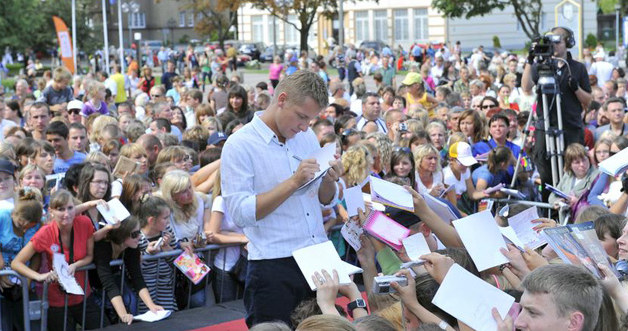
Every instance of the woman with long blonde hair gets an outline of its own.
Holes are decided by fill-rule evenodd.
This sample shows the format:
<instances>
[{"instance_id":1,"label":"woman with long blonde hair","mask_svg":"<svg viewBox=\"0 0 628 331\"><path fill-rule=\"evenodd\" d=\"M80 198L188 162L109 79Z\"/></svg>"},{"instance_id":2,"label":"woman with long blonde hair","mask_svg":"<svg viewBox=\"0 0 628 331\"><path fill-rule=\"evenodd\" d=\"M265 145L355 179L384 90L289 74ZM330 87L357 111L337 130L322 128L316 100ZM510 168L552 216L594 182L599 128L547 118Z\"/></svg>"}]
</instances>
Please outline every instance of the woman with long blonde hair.
<instances>
[{"instance_id":1,"label":"woman with long blonde hair","mask_svg":"<svg viewBox=\"0 0 628 331\"><path fill-rule=\"evenodd\" d=\"M361 184L369 175L373 163L373 159L365 146L361 144L351 146L342 156L342 163L344 170L344 175L341 177L343 186L350 187Z\"/></svg>"}]
</instances>

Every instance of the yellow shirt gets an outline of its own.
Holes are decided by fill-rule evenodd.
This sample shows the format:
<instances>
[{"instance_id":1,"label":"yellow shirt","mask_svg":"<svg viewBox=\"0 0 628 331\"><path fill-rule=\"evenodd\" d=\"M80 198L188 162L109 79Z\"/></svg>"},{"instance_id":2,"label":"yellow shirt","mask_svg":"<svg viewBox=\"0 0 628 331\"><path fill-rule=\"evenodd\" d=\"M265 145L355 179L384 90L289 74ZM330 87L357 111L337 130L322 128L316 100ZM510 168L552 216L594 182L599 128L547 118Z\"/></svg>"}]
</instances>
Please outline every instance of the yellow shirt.
<instances>
[{"instance_id":1,"label":"yellow shirt","mask_svg":"<svg viewBox=\"0 0 628 331\"><path fill-rule=\"evenodd\" d=\"M124 76L120 73L116 73L116 74L111 75L111 79L116 83L117 87L117 92L116 96L114 100L115 103L121 103L127 101L127 92L125 88L125 80Z\"/></svg>"},{"instance_id":2,"label":"yellow shirt","mask_svg":"<svg viewBox=\"0 0 628 331\"><path fill-rule=\"evenodd\" d=\"M435 115L432 105L432 103L427 100L427 93L424 92L422 97L418 99L416 99L409 93L406 94L406 98L407 108L410 108L411 105L416 104L420 104L423 108L427 110L429 118L433 118Z\"/></svg>"}]
</instances>

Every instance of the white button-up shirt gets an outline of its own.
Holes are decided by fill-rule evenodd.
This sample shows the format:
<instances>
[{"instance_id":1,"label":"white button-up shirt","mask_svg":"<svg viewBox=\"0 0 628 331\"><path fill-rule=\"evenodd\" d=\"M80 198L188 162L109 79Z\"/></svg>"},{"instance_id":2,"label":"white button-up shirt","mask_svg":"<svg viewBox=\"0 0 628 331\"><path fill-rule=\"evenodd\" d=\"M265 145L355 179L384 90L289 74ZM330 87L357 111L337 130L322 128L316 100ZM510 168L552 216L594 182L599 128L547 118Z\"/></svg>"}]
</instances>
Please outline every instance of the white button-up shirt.
<instances>
[{"instance_id":1,"label":"white button-up shirt","mask_svg":"<svg viewBox=\"0 0 628 331\"><path fill-rule=\"evenodd\" d=\"M307 187L294 193L270 214L261 219L256 220L256 195L270 191L295 173L300 163L299 159L305 159L320 147L315 135L311 129L299 133L284 143L280 142L272 130L256 115L251 122L228 138L224 146L221 158L221 190L228 212L236 224L241 227L249 240L248 251L248 260L258 260L290 257L294 250L326 241L328 240L324 229L320 202L318 196L321 178Z\"/></svg>"}]
</instances>

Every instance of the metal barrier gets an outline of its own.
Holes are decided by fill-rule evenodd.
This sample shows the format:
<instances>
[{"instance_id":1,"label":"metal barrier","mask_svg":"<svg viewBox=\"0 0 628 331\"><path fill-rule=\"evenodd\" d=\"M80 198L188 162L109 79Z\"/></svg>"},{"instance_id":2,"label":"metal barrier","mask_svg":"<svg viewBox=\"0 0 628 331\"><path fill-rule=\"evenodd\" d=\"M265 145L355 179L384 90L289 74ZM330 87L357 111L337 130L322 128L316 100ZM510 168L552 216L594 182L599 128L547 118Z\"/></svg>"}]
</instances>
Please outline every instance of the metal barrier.
<instances>
[{"instance_id":1,"label":"metal barrier","mask_svg":"<svg viewBox=\"0 0 628 331\"><path fill-rule=\"evenodd\" d=\"M43 289L40 308L41 314L41 331L47 330L48 302L48 293L49 283L43 283ZM30 312L29 290L27 286L22 286L24 328L25 331L30 331L31 311ZM222 245L208 245L194 250L195 253L202 254L207 264L211 264L209 257L211 252L230 247L242 246L239 244L224 244ZM167 258L174 258L180 255L184 251L180 249L173 250L152 255L142 255L142 261L158 261ZM10 275L18 277L23 284L28 284L28 279L15 271L8 269L6 270L0 270L0 276ZM100 328L103 328L105 305L107 303L105 290L103 288L100 310ZM68 311L68 296L66 293L64 307L64 331L67 329ZM125 275L125 266L122 259L112 260L109 266L122 266L121 274ZM87 297L84 297L83 304L81 326L85 326ZM95 265L91 264L75 270L78 271L87 271L95 269ZM191 291L192 287L190 286L188 294L188 301L186 305L186 309L190 307ZM89 280L89 278L86 274L83 290L86 292ZM120 288L120 293L123 293L125 278L123 275ZM176 285L176 277L175 277L172 290L173 292L173 298ZM209 275L203 280L207 286L210 278ZM159 268L160 264L158 262L157 267L157 275L159 275ZM226 259L223 259L223 269L224 271ZM221 287L220 291L222 299L223 288Z\"/></svg>"},{"instance_id":2,"label":"metal barrier","mask_svg":"<svg viewBox=\"0 0 628 331\"><path fill-rule=\"evenodd\" d=\"M545 209L547 209L547 213L546 217L551 219L551 213L554 209L552 205L548 203L543 202L529 201L525 200L507 199L486 199L488 200L492 200L499 205L514 204L519 204L526 205L531 207L534 206L538 208Z\"/></svg>"},{"instance_id":3,"label":"metal barrier","mask_svg":"<svg viewBox=\"0 0 628 331\"><path fill-rule=\"evenodd\" d=\"M30 307L29 298L29 289L27 284L29 284L28 279L15 271L8 269L0 270L0 276L14 276L20 279L22 286L22 302L24 325L24 331L30 331L30 320L31 322L29 307Z\"/></svg>"}]
</instances>

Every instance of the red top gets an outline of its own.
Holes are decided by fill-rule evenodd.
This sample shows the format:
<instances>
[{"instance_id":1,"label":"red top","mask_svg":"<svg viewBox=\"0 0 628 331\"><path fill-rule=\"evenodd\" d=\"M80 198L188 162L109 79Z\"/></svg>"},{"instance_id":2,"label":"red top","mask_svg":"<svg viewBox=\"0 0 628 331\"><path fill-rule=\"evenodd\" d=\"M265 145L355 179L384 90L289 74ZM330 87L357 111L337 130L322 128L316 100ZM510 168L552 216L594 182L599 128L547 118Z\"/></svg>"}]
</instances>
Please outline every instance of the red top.
<instances>
[{"instance_id":1,"label":"red top","mask_svg":"<svg viewBox=\"0 0 628 331\"><path fill-rule=\"evenodd\" d=\"M74 243L73 247L74 253L74 262L83 259L87 254L87 245L88 239L93 236L94 228L89 218L85 216L80 215L75 217L73 221L74 237ZM31 240L35 250L39 253L45 253L49 261L53 261L53 252L50 247L53 245L59 246L59 230L57 222L53 221L44 226L35 234ZM48 298L50 306L55 307L64 307L64 297L65 293L57 282L50 284L49 289ZM79 285L84 288L86 277L86 271L76 271L75 277ZM80 304L83 300L83 296L68 294L68 305L73 305ZM63 250L67 262L69 262L70 243L64 243ZM85 290L86 298L90 293L89 285Z\"/></svg>"}]
</instances>

